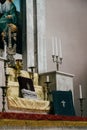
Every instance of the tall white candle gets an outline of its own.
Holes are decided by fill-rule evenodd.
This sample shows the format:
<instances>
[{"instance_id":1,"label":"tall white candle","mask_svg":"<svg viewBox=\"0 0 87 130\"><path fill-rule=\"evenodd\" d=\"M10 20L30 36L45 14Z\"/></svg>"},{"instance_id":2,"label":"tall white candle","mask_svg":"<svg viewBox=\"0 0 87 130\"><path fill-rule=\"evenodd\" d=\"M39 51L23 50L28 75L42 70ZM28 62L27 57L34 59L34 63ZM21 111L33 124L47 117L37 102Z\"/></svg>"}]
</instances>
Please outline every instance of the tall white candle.
<instances>
[{"instance_id":1,"label":"tall white candle","mask_svg":"<svg viewBox=\"0 0 87 130\"><path fill-rule=\"evenodd\" d=\"M56 56L58 56L58 44L57 37L55 37L55 41L56 49Z\"/></svg>"},{"instance_id":2,"label":"tall white candle","mask_svg":"<svg viewBox=\"0 0 87 130\"><path fill-rule=\"evenodd\" d=\"M61 39L59 39L59 57L62 58L62 50L61 43Z\"/></svg>"},{"instance_id":3,"label":"tall white candle","mask_svg":"<svg viewBox=\"0 0 87 130\"><path fill-rule=\"evenodd\" d=\"M80 95L80 99L82 99L82 87L83 86L79 85L79 89Z\"/></svg>"},{"instance_id":4,"label":"tall white candle","mask_svg":"<svg viewBox=\"0 0 87 130\"><path fill-rule=\"evenodd\" d=\"M47 74L47 82L49 82L49 76Z\"/></svg>"},{"instance_id":5,"label":"tall white candle","mask_svg":"<svg viewBox=\"0 0 87 130\"><path fill-rule=\"evenodd\" d=\"M34 66L34 55L33 51L31 56L32 60L32 66Z\"/></svg>"},{"instance_id":6,"label":"tall white candle","mask_svg":"<svg viewBox=\"0 0 87 130\"><path fill-rule=\"evenodd\" d=\"M52 55L54 55L54 37L52 37Z\"/></svg>"},{"instance_id":7,"label":"tall white candle","mask_svg":"<svg viewBox=\"0 0 87 130\"><path fill-rule=\"evenodd\" d=\"M29 67L33 66L32 65L31 55L32 56L31 52L30 51L29 56Z\"/></svg>"}]
</instances>

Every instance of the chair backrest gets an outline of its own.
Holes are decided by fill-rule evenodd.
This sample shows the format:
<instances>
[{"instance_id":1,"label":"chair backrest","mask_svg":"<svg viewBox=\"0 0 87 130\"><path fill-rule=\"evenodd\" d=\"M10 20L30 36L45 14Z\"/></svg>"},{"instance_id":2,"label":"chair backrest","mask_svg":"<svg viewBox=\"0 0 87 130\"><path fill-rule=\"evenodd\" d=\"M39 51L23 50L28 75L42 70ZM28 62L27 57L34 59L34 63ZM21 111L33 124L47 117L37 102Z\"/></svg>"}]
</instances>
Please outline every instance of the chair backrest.
<instances>
[{"instance_id":1,"label":"chair backrest","mask_svg":"<svg viewBox=\"0 0 87 130\"><path fill-rule=\"evenodd\" d=\"M22 96L21 93L20 88L20 84L23 84L21 86L25 87L24 86L26 87L26 83L28 82L25 83L24 81L26 81L24 80L32 82L31 83L32 85L30 86L34 86L35 91L37 95L38 99L44 100L44 95L43 86L38 85L38 80L39 76L38 78L38 73L34 73L34 80L33 84L32 81L30 81L30 80L31 76L31 72L29 72L25 70L20 70L20 75L22 80L21 80L19 85L18 80L18 78L16 74L16 70L13 68L8 67L10 68L8 68L7 66L7 74L9 74L8 79L8 84L9 90L8 88L7 95L10 96L18 96L16 97L21 96ZM15 94L14 92L15 89Z\"/></svg>"},{"instance_id":2,"label":"chair backrest","mask_svg":"<svg viewBox=\"0 0 87 130\"><path fill-rule=\"evenodd\" d=\"M75 111L73 103L72 92L70 91L52 91L53 104L52 102L54 110L54 114L64 115L71 116L75 116Z\"/></svg>"},{"instance_id":3,"label":"chair backrest","mask_svg":"<svg viewBox=\"0 0 87 130\"><path fill-rule=\"evenodd\" d=\"M10 81L14 81L14 83L17 79L17 75L16 72L17 74L16 69L8 67L7 68L7 74L9 74L8 79L8 83ZM31 78L31 72L29 72L25 70L20 70L20 76L28 78ZM38 74L36 73L34 73L34 85L38 85Z\"/></svg>"},{"instance_id":4,"label":"chair backrest","mask_svg":"<svg viewBox=\"0 0 87 130\"><path fill-rule=\"evenodd\" d=\"M18 78L19 86L19 96L22 97L22 95L21 90L24 89L28 90L35 91L32 79L19 76Z\"/></svg>"}]
</instances>

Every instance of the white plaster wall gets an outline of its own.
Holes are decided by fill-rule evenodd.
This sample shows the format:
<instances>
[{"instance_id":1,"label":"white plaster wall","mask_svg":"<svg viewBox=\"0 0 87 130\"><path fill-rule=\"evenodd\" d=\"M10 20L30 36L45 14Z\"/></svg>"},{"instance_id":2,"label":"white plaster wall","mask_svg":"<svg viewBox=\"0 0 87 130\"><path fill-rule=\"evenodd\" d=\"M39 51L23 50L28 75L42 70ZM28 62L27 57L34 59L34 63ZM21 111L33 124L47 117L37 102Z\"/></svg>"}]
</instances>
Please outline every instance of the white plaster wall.
<instances>
[{"instance_id":1,"label":"white plaster wall","mask_svg":"<svg viewBox=\"0 0 87 130\"><path fill-rule=\"evenodd\" d=\"M61 71L73 74L75 75L74 80L75 106L76 111L77 115L80 115L79 96L79 84L83 85L82 86L83 95L86 99L85 98L83 106L84 110L84 116L87 116L87 55L86 57L87 49L87 0L46 0L46 33L48 40L48 63L47 62L48 67L48 71L52 70L56 70L56 66L52 61L52 56L51 58L52 52L52 42L51 40L52 36L56 36L61 38L62 42L63 61L63 63L60 68Z\"/></svg>"}]
</instances>

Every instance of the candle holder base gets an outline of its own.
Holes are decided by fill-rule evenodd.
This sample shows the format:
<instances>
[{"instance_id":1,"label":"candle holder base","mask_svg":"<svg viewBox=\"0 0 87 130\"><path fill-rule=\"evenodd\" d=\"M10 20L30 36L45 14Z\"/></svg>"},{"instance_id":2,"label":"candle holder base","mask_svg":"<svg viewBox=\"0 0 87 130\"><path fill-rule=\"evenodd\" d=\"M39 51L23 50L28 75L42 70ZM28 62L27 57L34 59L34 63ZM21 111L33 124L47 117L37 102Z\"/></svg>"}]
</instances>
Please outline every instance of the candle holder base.
<instances>
[{"instance_id":1,"label":"candle holder base","mask_svg":"<svg viewBox=\"0 0 87 130\"><path fill-rule=\"evenodd\" d=\"M47 94L47 100L49 100L49 95L50 93L49 84L52 83L47 81L43 83L47 84L46 85L47 89L46 88L47 92L46 90ZM45 98L45 92L44 94L44 100ZM44 89L45 89L45 88L44 87Z\"/></svg>"},{"instance_id":2,"label":"candle holder base","mask_svg":"<svg viewBox=\"0 0 87 130\"><path fill-rule=\"evenodd\" d=\"M2 106L2 112L3 112L7 111L5 109L5 105L6 101L5 103L6 92L8 87L6 86L0 86L0 87L2 90L2 104L3 108Z\"/></svg>"},{"instance_id":3,"label":"candle holder base","mask_svg":"<svg viewBox=\"0 0 87 130\"><path fill-rule=\"evenodd\" d=\"M80 104L80 114L82 118L83 116L83 110L84 112L83 107L83 101L86 99L84 98L79 98Z\"/></svg>"},{"instance_id":4,"label":"candle holder base","mask_svg":"<svg viewBox=\"0 0 87 130\"><path fill-rule=\"evenodd\" d=\"M32 76L31 78L34 82L34 72L35 66L32 66L28 68L31 69L31 72Z\"/></svg>"}]
</instances>

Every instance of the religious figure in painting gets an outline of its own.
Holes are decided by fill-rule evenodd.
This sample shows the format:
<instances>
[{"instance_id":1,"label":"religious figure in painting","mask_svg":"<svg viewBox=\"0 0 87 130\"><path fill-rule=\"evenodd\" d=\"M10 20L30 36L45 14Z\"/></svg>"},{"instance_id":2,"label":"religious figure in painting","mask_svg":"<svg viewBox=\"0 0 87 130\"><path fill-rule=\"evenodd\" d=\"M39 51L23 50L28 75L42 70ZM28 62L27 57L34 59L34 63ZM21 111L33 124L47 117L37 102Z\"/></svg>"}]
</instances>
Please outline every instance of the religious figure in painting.
<instances>
[{"instance_id":1,"label":"religious figure in painting","mask_svg":"<svg viewBox=\"0 0 87 130\"><path fill-rule=\"evenodd\" d=\"M13 32L17 31L17 25L16 27L17 23L17 20L16 7L12 1L13 0L0 0L0 47L3 48L4 48L3 42L3 38L6 34L9 26L11 27L11 32Z\"/></svg>"}]
</instances>

